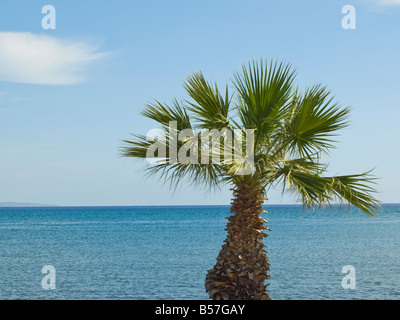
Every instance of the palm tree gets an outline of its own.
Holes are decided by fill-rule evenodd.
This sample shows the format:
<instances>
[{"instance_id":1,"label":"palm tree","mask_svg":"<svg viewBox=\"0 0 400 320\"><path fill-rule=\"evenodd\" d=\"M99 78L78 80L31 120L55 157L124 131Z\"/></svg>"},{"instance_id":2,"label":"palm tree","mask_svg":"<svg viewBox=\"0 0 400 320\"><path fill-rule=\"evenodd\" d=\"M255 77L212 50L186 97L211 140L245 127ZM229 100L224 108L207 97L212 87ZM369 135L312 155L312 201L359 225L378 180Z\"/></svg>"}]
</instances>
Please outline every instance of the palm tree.
<instances>
[{"instance_id":1,"label":"palm tree","mask_svg":"<svg viewBox=\"0 0 400 320\"><path fill-rule=\"evenodd\" d=\"M295 71L289 63L259 60L242 66L242 70L235 73L233 78L234 94L229 94L228 85L221 92L216 84L207 81L201 72L195 73L187 78L184 86L191 99L180 102L174 100L171 106L156 101L147 105L141 114L161 125L159 136L151 138L143 135L134 134L132 140L124 140L123 156L139 158L153 158L153 162L148 167L148 175L158 174L174 188L185 178L197 185L208 187L219 187L223 184L231 185L233 192L231 211L226 228L227 236L213 269L209 270L205 280L205 286L210 298L217 300L269 299L266 282L269 278L269 263L263 243L267 221L261 217L266 194L270 187L283 186L283 190L296 193L305 209L329 206L334 202L345 202L360 209L369 216L373 216L379 206L378 202L371 194L376 191L372 188L373 180L370 171L357 174L337 176L324 176L328 166L321 163L322 156L327 155L332 147L337 131L348 125L349 107L343 108L333 101L331 93L322 85L315 85L303 91L294 87ZM212 154L218 153L223 159L218 162L197 160L211 155L202 148L196 151L192 146L198 146L195 132L200 129L239 130L243 133L241 140L243 149L247 146L244 138L246 129L254 130L251 172L242 173L239 169L250 163L237 163L223 157L228 145L225 133L205 146L214 148ZM186 145L185 154L189 151L193 154L190 161L180 162L170 148L174 144L181 148ZM179 139L178 132L186 128L194 131L192 138ZM171 130L171 123L176 125Z\"/></svg>"}]
</instances>

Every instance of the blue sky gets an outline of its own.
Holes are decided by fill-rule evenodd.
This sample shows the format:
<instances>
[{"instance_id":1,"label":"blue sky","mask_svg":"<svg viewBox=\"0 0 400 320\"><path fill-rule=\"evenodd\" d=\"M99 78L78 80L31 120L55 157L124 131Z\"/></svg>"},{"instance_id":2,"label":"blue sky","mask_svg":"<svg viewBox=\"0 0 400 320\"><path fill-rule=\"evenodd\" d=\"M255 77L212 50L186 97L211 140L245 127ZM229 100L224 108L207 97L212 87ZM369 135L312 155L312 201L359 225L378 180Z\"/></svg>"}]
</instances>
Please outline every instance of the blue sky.
<instances>
[{"instance_id":1,"label":"blue sky","mask_svg":"<svg viewBox=\"0 0 400 320\"><path fill-rule=\"evenodd\" d=\"M230 188L206 196L203 191L184 186L173 193L156 179L144 180L144 162L119 157L119 148L130 133L145 133L156 125L140 117L139 112L146 102L156 99L165 102L186 97L182 83L191 72L202 70L206 77L223 85L231 79L233 72L251 59L270 58L286 60L298 70L297 83L301 89L318 82L326 85L343 105L352 107L351 126L343 131L338 146L329 159L331 174L349 174L375 168L375 175L379 177L377 197L384 202L400 202L399 188L400 172L398 168L400 127L400 77L400 0L338 1L227 1L6 1L0 2L0 202L31 202L64 205L137 205L230 204ZM56 8L56 30L43 30L41 8L48 3ZM356 30L342 29L342 7L349 4L356 8ZM281 194L281 189L269 193L269 203L293 203L295 199Z\"/></svg>"}]
</instances>

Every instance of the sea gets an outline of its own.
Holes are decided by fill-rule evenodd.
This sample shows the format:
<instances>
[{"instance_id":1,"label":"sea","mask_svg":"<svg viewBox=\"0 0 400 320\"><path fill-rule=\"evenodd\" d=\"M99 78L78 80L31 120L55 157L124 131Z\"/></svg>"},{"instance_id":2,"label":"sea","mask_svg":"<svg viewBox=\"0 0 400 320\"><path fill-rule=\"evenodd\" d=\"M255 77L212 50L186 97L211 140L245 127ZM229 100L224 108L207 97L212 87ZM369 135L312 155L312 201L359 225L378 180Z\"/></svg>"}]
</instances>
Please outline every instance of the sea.
<instances>
[{"instance_id":1,"label":"sea","mask_svg":"<svg viewBox=\"0 0 400 320\"><path fill-rule=\"evenodd\" d=\"M209 300L204 285L207 270L212 268L226 235L226 217L230 215L229 206L147 206L145 207L18 207L0 208L0 299L47 300L101 300ZM325 210L308 211L297 205L266 205L267 214L263 214L270 230L264 240L270 263L270 278L268 288L271 299L280 300L351 300L355 299L384 300L400 300L400 204L384 204L375 217L370 218L355 208L334 206Z\"/></svg>"}]
</instances>

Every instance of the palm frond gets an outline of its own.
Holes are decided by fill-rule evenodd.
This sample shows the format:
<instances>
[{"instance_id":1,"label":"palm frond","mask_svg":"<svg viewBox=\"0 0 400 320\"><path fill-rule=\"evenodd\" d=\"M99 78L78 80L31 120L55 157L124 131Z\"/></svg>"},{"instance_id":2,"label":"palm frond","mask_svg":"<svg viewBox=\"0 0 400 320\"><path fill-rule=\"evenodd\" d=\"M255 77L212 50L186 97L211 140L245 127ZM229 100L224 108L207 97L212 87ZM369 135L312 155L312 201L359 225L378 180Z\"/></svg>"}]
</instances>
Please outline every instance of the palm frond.
<instances>
[{"instance_id":1,"label":"palm frond","mask_svg":"<svg viewBox=\"0 0 400 320\"><path fill-rule=\"evenodd\" d=\"M257 142L262 137L268 137L276 128L279 125L291 96L292 84L295 76L295 72L289 64L274 62L264 62L262 59L260 62L254 61L246 66L242 66L242 73L236 72L234 75L234 84L238 92L238 108L239 116L244 127L256 129L258 137Z\"/></svg>"},{"instance_id":2,"label":"palm frond","mask_svg":"<svg viewBox=\"0 0 400 320\"><path fill-rule=\"evenodd\" d=\"M316 152L323 152L327 153L329 149L334 147L332 143L336 142L332 138L337 135L337 131L347 126L348 122L346 120L350 112L350 108L341 108L337 103L333 103L333 97L330 97L330 92L320 85L316 85L310 89L308 89L303 97L296 96L293 100L285 119L284 132L286 136L283 143L289 151L302 157L309 156Z\"/></svg>"},{"instance_id":3,"label":"palm frond","mask_svg":"<svg viewBox=\"0 0 400 320\"><path fill-rule=\"evenodd\" d=\"M372 196L372 193L376 192L372 185L376 179L376 178L371 175L371 170L360 174L347 175L328 178L325 179L331 179L331 192L339 199L343 199L360 209L368 215L373 217L377 210L380 206L379 201Z\"/></svg>"},{"instance_id":4,"label":"palm frond","mask_svg":"<svg viewBox=\"0 0 400 320\"><path fill-rule=\"evenodd\" d=\"M193 164L191 163L185 164L178 162L173 164L163 163L153 165L146 168L146 173L147 177L158 175L164 183L169 185L170 189L175 190L185 182L192 186L203 187L206 189L212 190L216 188L220 188L220 186L224 181L225 177L225 173L221 165L209 164Z\"/></svg>"},{"instance_id":5,"label":"palm frond","mask_svg":"<svg viewBox=\"0 0 400 320\"><path fill-rule=\"evenodd\" d=\"M225 147L222 143L218 149L213 149L208 155L210 159L209 163L201 163L203 150L199 149L198 152L191 150L191 144L194 142L200 143L200 137L196 135L191 139L182 139L180 135L172 136L168 135L168 127L160 130L159 136L157 138L136 134L132 135L133 139L127 140L123 140L124 145L121 149L122 156L145 159L149 162L146 167L147 177L158 174L164 182L169 184L171 189L175 189L185 181L189 181L192 184L202 185L209 188L219 187L222 182L229 178L228 169L224 164L224 151ZM188 151L190 151L190 155L184 162L181 155L178 162L177 154L183 152L185 157ZM221 157L221 161L217 163L213 162L215 154Z\"/></svg>"},{"instance_id":6,"label":"palm frond","mask_svg":"<svg viewBox=\"0 0 400 320\"><path fill-rule=\"evenodd\" d=\"M292 165L288 163L281 170L280 175L284 175L284 184L290 190L295 191L299 195L304 206L310 208L321 206L330 205L335 201L346 202L360 209L369 216L373 216L379 207L379 201L372 196L375 191L372 185L375 179L371 176L370 171L359 174L325 177L320 174L309 170L310 165Z\"/></svg>"},{"instance_id":7,"label":"palm frond","mask_svg":"<svg viewBox=\"0 0 400 320\"><path fill-rule=\"evenodd\" d=\"M184 107L180 105L178 101L175 98L171 107L156 100L154 103L148 103L145 107L141 112L142 115L157 122L158 123L164 126L164 128L169 128L170 122L175 121L177 124L177 130L182 130L188 128L192 128L191 120Z\"/></svg>"},{"instance_id":8,"label":"palm frond","mask_svg":"<svg viewBox=\"0 0 400 320\"><path fill-rule=\"evenodd\" d=\"M156 144L157 140L156 139L150 138L143 135L137 134L132 134L130 135L134 138L130 140L123 140L124 144L125 145L121 147L121 155L124 157L130 157L135 158L146 159L148 156L148 151L155 142Z\"/></svg>"},{"instance_id":9,"label":"palm frond","mask_svg":"<svg viewBox=\"0 0 400 320\"><path fill-rule=\"evenodd\" d=\"M226 86L225 92L225 96L222 96L216 84L213 86L206 81L202 73L198 72L188 77L184 85L184 86L190 97L194 100L193 102L187 101L188 104L187 109L194 114L194 118L202 128L219 129L228 127L229 125L228 115L229 111L231 98L229 97L228 86Z\"/></svg>"}]
</instances>

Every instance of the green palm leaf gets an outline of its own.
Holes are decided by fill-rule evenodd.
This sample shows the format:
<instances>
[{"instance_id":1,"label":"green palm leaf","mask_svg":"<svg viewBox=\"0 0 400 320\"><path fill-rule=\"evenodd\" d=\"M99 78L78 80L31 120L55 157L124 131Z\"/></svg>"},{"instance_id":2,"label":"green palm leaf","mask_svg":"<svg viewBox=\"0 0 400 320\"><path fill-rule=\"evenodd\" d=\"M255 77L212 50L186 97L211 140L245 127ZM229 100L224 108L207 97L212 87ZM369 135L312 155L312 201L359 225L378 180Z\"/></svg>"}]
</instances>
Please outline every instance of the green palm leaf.
<instances>
[{"instance_id":1,"label":"green palm leaf","mask_svg":"<svg viewBox=\"0 0 400 320\"><path fill-rule=\"evenodd\" d=\"M349 114L350 109L346 108L342 109L338 104L332 103L333 99L328 91L323 87L317 85L306 91L303 97L296 95L285 119L285 125L284 129L286 134L285 141L288 151L301 156L309 156L316 152L326 152L333 147L333 142L336 142L331 138L337 135L337 131L347 126L348 122L346 120Z\"/></svg>"},{"instance_id":2,"label":"green palm leaf","mask_svg":"<svg viewBox=\"0 0 400 320\"><path fill-rule=\"evenodd\" d=\"M194 74L188 78L184 86L189 95L195 102L189 102L188 100L189 106L186 108L193 113L195 118L198 122L200 127L212 129L219 129L228 127L229 125L228 115L230 106L230 100L228 90L228 86L226 86L224 98L219 91L217 85L211 86L205 79L202 73L200 72Z\"/></svg>"},{"instance_id":3,"label":"green palm leaf","mask_svg":"<svg viewBox=\"0 0 400 320\"><path fill-rule=\"evenodd\" d=\"M238 92L238 111L243 127L256 129L259 137L268 137L279 125L289 101L292 93L291 91L295 73L288 64L274 62L266 63L261 60L260 63L254 61L246 67L244 65L241 73L237 72L234 75L234 84Z\"/></svg>"}]
</instances>

